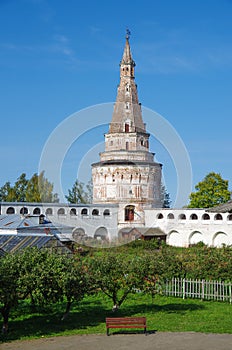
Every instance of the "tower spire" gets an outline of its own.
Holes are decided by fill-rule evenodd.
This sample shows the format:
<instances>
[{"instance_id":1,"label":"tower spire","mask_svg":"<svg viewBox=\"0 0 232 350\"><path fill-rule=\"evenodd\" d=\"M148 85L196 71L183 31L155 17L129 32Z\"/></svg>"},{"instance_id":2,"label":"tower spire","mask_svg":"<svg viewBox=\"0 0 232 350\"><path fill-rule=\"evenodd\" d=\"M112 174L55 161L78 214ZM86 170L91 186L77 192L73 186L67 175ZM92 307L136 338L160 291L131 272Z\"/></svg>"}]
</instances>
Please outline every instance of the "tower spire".
<instances>
[{"instance_id":1,"label":"tower spire","mask_svg":"<svg viewBox=\"0 0 232 350\"><path fill-rule=\"evenodd\" d=\"M131 34L130 30L127 28L126 31L126 39L129 39Z\"/></svg>"},{"instance_id":2,"label":"tower spire","mask_svg":"<svg viewBox=\"0 0 232 350\"><path fill-rule=\"evenodd\" d=\"M134 77L134 71L135 63L132 57L129 40L130 36L129 30L126 31L125 45L120 65L120 83L118 87L116 101L114 105L114 110L108 133L105 134L105 151L100 153L100 162L92 164L93 194L93 203L117 203L119 206L118 222L123 228L127 226L134 227L144 226L144 216L145 218L144 208L148 206L161 206L160 196L161 180L161 164L154 162L154 154L149 151L149 133L147 133L145 124L143 123L141 106L138 100L137 88Z\"/></svg>"},{"instance_id":3,"label":"tower spire","mask_svg":"<svg viewBox=\"0 0 232 350\"><path fill-rule=\"evenodd\" d=\"M145 126L142 119L142 114L141 107L138 100L137 87L134 80L134 71L135 63L132 57L129 40L130 32L127 28L126 35L126 40L124 49L122 59L120 63L120 83L118 87L116 103L115 102L114 110L109 132L112 133L125 132L126 129L127 132L142 132L146 133ZM128 130L128 126L126 127L125 125L129 125L129 131Z\"/></svg>"},{"instance_id":4,"label":"tower spire","mask_svg":"<svg viewBox=\"0 0 232 350\"><path fill-rule=\"evenodd\" d=\"M135 66L135 62L133 61L130 47L129 40L131 33L128 28L126 31L126 41L124 50L122 60L120 64L120 65L123 64L129 64L133 65L133 67Z\"/></svg>"}]
</instances>

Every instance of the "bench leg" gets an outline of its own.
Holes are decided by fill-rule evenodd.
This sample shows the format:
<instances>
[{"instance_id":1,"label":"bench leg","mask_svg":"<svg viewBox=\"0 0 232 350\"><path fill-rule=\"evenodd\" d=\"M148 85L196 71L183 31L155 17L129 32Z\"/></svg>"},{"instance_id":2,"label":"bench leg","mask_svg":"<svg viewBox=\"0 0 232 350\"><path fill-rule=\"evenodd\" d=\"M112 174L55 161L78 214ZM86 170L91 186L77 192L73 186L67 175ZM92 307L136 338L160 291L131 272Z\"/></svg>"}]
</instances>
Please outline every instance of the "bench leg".
<instances>
[{"instance_id":1,"label":"bench leg","mask_svg":"<svg viewBox=\"0 0 232 350\"><path fill-rule=\"evenodd\" d=\"M107 336L109 336L109 328L107 328Z\"/></svg>"}]
</instances>

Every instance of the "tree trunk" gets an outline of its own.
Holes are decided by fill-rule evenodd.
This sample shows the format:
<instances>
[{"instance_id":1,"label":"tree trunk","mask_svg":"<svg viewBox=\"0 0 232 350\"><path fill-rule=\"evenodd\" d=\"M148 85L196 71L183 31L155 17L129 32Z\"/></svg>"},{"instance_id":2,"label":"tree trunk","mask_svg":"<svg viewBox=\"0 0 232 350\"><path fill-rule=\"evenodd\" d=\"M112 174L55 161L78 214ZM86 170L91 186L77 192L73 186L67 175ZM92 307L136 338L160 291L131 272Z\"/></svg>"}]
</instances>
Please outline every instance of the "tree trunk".
<instances>
[{"instance_id":1,"label":"tree trunk","mask_svg":"<svg viewBox=\"0 0 232 350\"><path fill-rule=\"evenodd\" d=\"M64 314L61 319L62 321L66 319L69 314L71 307L72 302L70 301L68 301L66 305L66 310Z\"/></svg>"},{"instance_id":2,"label":"tree trunk","mask_svg":"<svg viewBox=\"0 0 232 350\"><path fill-rule=\"evenodd\" d=\"M112 309L113 312L115 312L119 309L119 305L118 304L114 304L113 308Z\"/></svg>"},{"instance_id":3,"label":"tree trunk","mask_svg":"<svg viewBox=\"0 0 232 350\"><path fill-rule=\"evenodd\" d=\"M5 334L8 332L8 324L9 320L10 306L6 304L7 305L5 305L1 308L1 312L3 317L3 320L2 333Z\"/></svg>"}]
</instances>

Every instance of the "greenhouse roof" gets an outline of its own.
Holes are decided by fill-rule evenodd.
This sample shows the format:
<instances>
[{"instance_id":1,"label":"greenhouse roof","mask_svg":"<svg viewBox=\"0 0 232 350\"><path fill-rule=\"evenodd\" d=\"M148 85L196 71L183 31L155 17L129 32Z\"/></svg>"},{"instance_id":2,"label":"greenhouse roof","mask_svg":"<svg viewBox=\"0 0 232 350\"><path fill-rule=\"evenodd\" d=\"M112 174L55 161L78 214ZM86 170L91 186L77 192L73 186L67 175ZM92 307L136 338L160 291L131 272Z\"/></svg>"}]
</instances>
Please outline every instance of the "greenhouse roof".
<instances>
[{"instance_id":1,"label":"greenhouse roof","mask_svg":"<svg viewBox=\"0 0 232 350\"><path fill-rule=\"evenodd\" d=\"M59 225L57 227L50 222L46 222L42 224L36 224L39 222L38 217L26 217L15 214L10 215L0 215L0 256L2 256L8 252L14 252L29 247L38 247L36 248L49 247L62 248L62 249L70 252L70 250L64 246L61 241L62 235L61 233L69 232L73 229L71 227L57 224Z\"/></svg>"}]
</instances>

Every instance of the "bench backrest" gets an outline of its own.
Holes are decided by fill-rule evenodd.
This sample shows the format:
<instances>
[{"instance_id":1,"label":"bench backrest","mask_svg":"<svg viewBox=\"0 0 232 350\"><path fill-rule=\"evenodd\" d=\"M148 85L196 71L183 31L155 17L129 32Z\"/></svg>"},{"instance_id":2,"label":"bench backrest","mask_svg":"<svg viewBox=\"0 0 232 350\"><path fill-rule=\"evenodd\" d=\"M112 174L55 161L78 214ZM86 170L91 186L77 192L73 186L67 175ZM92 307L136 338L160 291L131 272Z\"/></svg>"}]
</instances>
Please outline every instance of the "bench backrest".
<instances>
[{"instance_id":1,"label":"bench backrest","mask_svg":"<svg viewBox=\"0 0 232 350\"><path fill-rule=\"evenodd\" d=\"M112 318L106 318L106 325L125 325L129 324L134 325L146 325L146 317L116 317Z\"/></svg>"}]
</instances>

